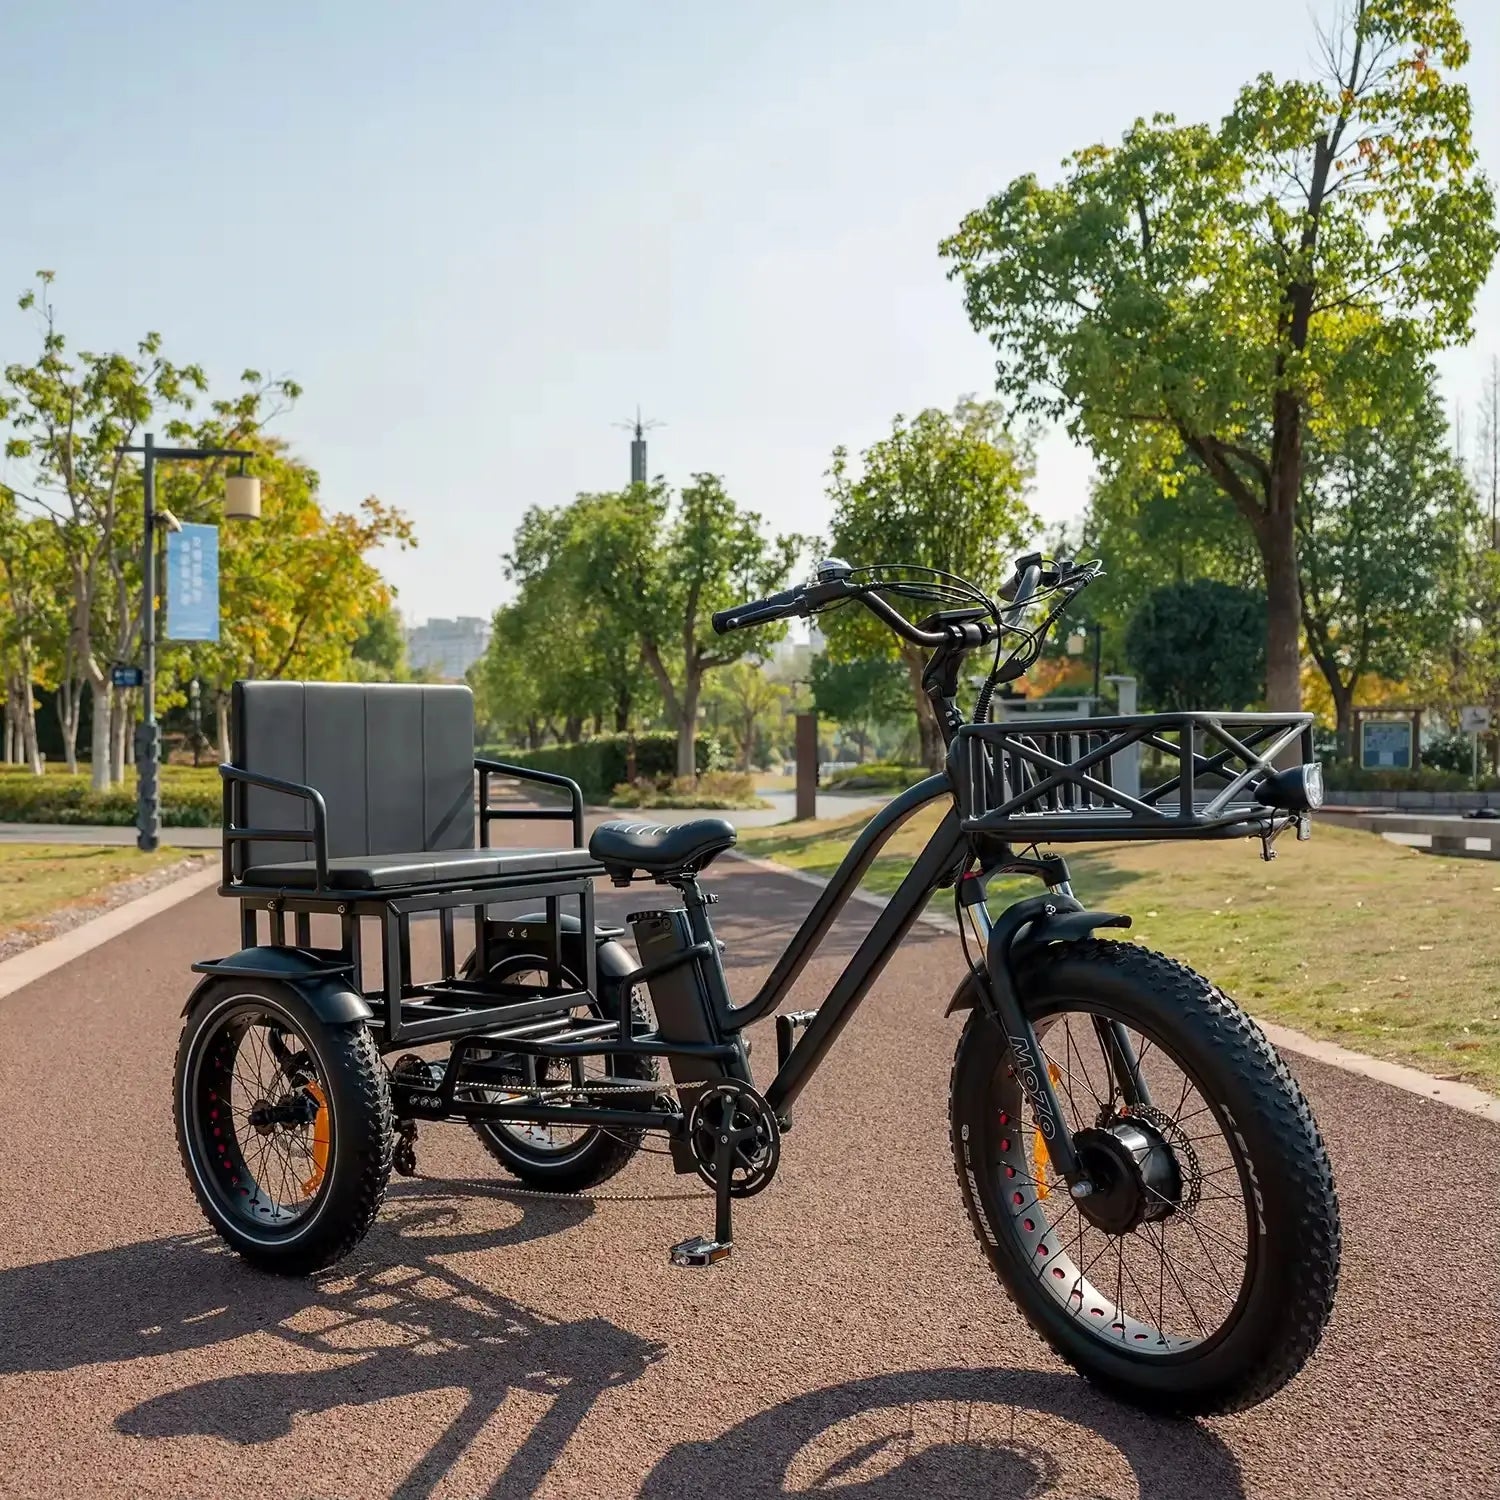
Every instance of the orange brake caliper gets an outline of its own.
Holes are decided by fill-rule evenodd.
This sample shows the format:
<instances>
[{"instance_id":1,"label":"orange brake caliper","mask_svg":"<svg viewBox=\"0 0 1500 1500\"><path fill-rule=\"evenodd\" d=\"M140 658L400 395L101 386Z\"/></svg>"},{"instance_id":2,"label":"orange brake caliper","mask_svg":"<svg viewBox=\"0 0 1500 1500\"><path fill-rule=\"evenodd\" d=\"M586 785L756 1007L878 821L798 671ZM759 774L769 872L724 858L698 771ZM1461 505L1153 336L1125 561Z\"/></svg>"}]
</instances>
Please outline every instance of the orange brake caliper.
<instances>
[{"instance_id":1,"label":"orange brake caliper","mask_svg":"<svg viewBox=\"0 0 1500 1500\"><path fill-rule=\"evenodd\" d=\"M307 1197L315 1194L323 1180L327 1169L331 1139L330 1121L325 1096L319 1083L312 1080L305 1089L318 1105L317 1113L313 1122L311 1143L313 1168L311 1175L302 1183L302 1191Z\"/></svg>"}]
</instances>

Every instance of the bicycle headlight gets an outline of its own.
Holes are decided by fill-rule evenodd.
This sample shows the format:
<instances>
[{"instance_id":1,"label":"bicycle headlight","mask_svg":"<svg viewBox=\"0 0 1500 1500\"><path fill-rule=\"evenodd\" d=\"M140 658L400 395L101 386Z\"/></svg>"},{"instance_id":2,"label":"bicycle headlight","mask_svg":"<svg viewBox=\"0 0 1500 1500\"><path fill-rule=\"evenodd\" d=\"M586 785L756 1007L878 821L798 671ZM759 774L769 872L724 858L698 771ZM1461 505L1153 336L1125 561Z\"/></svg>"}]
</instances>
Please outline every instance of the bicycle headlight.
<instances>
[{"instance_id":1,"label":"bicycle headlight","mask_svg":"<svg viewBox=\"0 0 1500 1500\"><path fill-rule=\"evenodd\" d=\"M1268 806L1291 812L1306 812L1322 807L1324 800L1323 774L1320 762L1311 762L1268 774L1255 785L1255 796L1258 801Z\"/></svg>"}]
</instances>

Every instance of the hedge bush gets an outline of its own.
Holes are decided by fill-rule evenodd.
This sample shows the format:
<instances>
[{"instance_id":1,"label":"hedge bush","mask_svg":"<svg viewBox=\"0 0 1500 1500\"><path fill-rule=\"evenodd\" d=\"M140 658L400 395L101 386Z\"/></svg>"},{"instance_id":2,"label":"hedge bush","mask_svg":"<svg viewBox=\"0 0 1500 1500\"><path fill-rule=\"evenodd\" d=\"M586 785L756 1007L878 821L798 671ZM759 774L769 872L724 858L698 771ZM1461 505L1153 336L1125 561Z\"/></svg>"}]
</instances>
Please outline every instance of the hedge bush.
<instances>
[{"instance_id":1,"label":"hedge bush","mask_svg":"<svg viewBox=\"0 0 1500 1500\"><path fill-rule=\"evenodd\" d=\"M609 803L610 807L733 809L758 809L770 806L755 794L753 775L742 772L708 771L697 778L696 785L689 778L674 778L660 782L642 777L633 784L623 783L614 788Z\"/></svg>"},{"instance_id":2,"label":"hedge bush","mask_svg":"<svg viewBox=\"0 0 1500 1500\"><path fill-rule=\"evenodd\" d=\"M627 769L629 737L612 733L574 744L550 745L532 751L507 747L487 748L483 753L515 764L566 776L577 782L588 799L598 802L608 797L614 788L629 781ZM670 779L676 774L677 735L661 731L635 735L636 776L647 780ZM695 764L699 773L711 769L717 757L718 743L710 737L698 736L695 745Z\"/></svg>"},{"instance_id":3,"label":"hedge bush","mask_svg":"<svg viewBox=\"0 0 1500 1500\"><path fill-rule=\"evenodd\" d=\"M38 778L21 768L6 767L0 775L0 822L130 826L137 821L135 775L103 794L92 791L88 774L49 773ZM167 768L162 776L162 824L171 827L217 827L221 821L222 789L215 769Z\"/></svg>"},{"instance_id":4,"label":"hedge bush","mask_svg":"<svg viewBox=\"0 0 1500 1500\"><path fill-rule=\"evenodd\" d=\"M1345 763L1324 764L1325 785L1333 791L1407 791L1462 792L1476 789L1468 774L1424 765L1419 770L1367 769ZM1500 789L1500 783L1494 776L1482 775L1477 789L1486 791Z\"/></svg>"},{"instance_id":5,"label":"hedge bush","mask_svg":"<svg viewBox=\"0 0 1500 1500\"><path fill-rule=\"evenodd\" d=\"M925 767L889 762L869 762L839 770L830 774L824 784L827 789L900 791L919 782L931 773Z\"/></svg>"}]
</instances>

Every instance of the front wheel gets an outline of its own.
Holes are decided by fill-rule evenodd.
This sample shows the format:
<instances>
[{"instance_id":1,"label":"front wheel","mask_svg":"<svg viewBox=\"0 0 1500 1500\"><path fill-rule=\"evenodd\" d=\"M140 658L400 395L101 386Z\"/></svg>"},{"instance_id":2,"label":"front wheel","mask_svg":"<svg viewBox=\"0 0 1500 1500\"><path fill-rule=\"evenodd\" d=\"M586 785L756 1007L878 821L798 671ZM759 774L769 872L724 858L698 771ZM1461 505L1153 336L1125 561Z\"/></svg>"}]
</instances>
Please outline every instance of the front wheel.
<instances>
[{"instance_id":1,"label":"front wheel","mask_svg":"<svg viewBox=\"0 0 1500 1500\"><path fill-rule=\"evenodd\" d=\"M963 1200L988 1261L1038 1333L1082 1373L1138 1406L1192 1415L1237 1411L1268 1398L1310 1358L1330 1313L1337 1280L1340 1240L1338 1207L1328 1157L1309 1107L1289 1071L1251 1019L1198 974L1163 956L1127 943L1090 940L1042 948L1022 965L1018 986L1075 1145L1095 1191L1073 1198L1030 1119L1007 1040L981 1006L972 1011L959 1043L952 1077L951 1137ZM1143 1097L1120 1062L1122 1038L1138 1060Z\"/></svg>"}]
</instances>

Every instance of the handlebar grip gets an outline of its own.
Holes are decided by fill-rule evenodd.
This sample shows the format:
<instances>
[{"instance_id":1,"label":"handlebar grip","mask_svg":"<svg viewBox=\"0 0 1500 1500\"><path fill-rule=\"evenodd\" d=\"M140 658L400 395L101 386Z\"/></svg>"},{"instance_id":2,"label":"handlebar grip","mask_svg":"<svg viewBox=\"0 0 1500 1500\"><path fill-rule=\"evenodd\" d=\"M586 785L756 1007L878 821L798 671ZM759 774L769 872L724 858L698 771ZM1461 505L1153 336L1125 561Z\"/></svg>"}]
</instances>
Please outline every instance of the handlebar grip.
<instances>
[{"instance_id":1,"label":"handlebar grip","mask_svg":"<svg viewBox=\"0 0 1500 1500\"><path fill-rule=\"evenodd\" d=\"M733 630L769 622L802 612L805 590L800 586L757 601L750 601L713 614L711 621L714 632L721 635Z\"/></svg>"}]
</instances>

